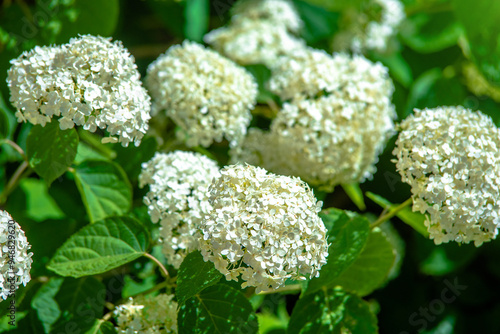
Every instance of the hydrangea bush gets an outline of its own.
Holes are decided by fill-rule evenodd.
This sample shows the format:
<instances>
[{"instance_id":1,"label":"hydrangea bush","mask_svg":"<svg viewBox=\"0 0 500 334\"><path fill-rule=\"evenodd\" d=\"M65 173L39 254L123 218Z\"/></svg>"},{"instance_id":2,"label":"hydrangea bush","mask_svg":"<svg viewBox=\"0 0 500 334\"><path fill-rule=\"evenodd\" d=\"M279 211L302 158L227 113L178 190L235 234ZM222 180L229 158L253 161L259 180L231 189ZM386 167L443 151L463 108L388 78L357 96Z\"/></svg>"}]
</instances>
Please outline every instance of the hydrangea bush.
<instances>
[{"instance_id":1,"label":"hydrangea bush","mask_svg":"<svg viewBox=\"0 0 500 334\"><path fill-rule=\"evenodd\" d=\"M41 1L4 1L0 15L0 333L158 334L163 333L341 333L364 334L387 333L498 333L498 309L500 198L500 57L498 46L500 4L490 1L445 0L439 1L366 0L344 1L312 0Z\"/></svg>"}]
</instances>

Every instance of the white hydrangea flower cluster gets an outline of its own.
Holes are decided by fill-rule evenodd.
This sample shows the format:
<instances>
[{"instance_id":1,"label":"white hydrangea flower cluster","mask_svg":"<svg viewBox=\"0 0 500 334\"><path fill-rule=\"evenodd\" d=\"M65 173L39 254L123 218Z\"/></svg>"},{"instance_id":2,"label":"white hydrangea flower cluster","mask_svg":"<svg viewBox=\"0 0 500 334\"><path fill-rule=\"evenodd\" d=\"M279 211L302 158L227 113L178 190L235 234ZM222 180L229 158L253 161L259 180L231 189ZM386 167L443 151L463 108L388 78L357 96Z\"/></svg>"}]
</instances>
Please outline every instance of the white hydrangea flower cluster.
<instances>
[{"instance_id":1,"label":"white hydrangea flower cluster","mask_svg":"<svg viewBox=\"0 0 500 334\"><path fill-rule=\"evenodd\" d=\"M139 187L149 186L149 191L144 198L144 202L147 206L149 215L154 223L161 222L160 234L163 252L169 264L178 269L187 254L191 251L198 249L199 230L200 222L210 210L208 188L214 178L219 177L219 168L216 162L199 153L177 151L168 153L156 153L152 159L142 165L142 171L139 177Z\"/></svg>"},{"instance_id":2,"label":"white hydrangea flower cluster","mask_svg":"<svg viewBox=\"0 0 500 334\"><path fill-rule=\"evenodd\" d=\"M103 142L120 142L124 147L133 141L137 147L148 128L150 105L150 99L140 80L140 75L132 57L119 41L112 42L106 38L87 35L71 39L69 43L60 46L36 47L11 61L12 66L8 72L7 82L11 93L10 101L17 109L16 116L19 122L27 122L44 125L56 117L62 130L80 126L91 132L95 132L98 128L106 130L110 136L103 138Z\"/></svg>"},{"instance_id":3,"label":"white hydrangea flower cluster","mask_svg":"<svg viewBox=\"0 0 500 334\"><path fill-rule=\"evenodd\" d=\"M252 75L243 68L213 51L205 48L197 43L185 41L182 45L176 45L172 47L149 66L146 82L154 101L153 106L154 111L165 110L168 116L188 133L187 146L194 146L201 145L207 147L215 141L220 142L224 137L229 140L231 146L235 146L245 134L251 119L250 111L256 103L257 85Z\"/></svg>"},{"instance_id":4,"label":"white hydrangea flower cluster","mask_svg":"<svg viewBox=\"0 0 500 334\"><path fill-rule=\"evenodd\" d=\"M279 56L292 54L295 50L305 48L305 42L294 35L302 29L303 23L295 9L289 1L281 0L240 0L234 7L231 23L227 26L212 31L205 36L204 40L218 51L233 60L241 64L263 64L267 66L272 66Z\"/></svg>"},{"instance_id":5,"label":"white hydrangea flower cluster","mask_svg":"<svg viewBox=\"0 0 500 334\"><path fill-rule=\"evenodd\" d=\"M361 53L367 50L375 50L379 52L385 52L388 47L388 40L397 33L397 28L406 17L403 5L400 0L370 0L364 7L351 7L344 10L345 16L341 21L341 31L337 33L334 39L334 48L339 51L343 51L350 49L354 52Z\"/></svg>"},{"instance_id":6,"label":"white hydrangea flower cluster","mask_svg":"<svg viewBox=\"0 0 500 334\"><path fill-rule=\"evenodd\" d=\"M261 20L265 20L273 22L278 22L291 32L295 33L299 33L304 24L291 1L285 0L238 0L232 8L232 23L238 23L247 20L252 20L256 21Z\"/></svg>"},{"instance_id":7,"label":"white hydrangea flower cluster","mask_svg":"<svg viewBox=\"0 0 500 334\"><path fill-rule=\"evenodd\" d=\"M117 325L116 330L121 334L162 334L177 333L177 302L173 301L174 295L160 294L154 297L140 297L134 298L130 297L128 303L117 306L114 312L114 315L117 321Z\"/></svg>"},{"instance_id":8,"label":"white hydrangea flower cluster","mask_svg":"<svg viewBox=\"0 0 500 334\"><path fill-rule=\"evenodd\" d=\"M298 178L272 174L261 168L248 165L231 165L222 169L220 178L214 180L210 188L210 202L212 209L206 219L202 221L203 238L200 242L201 250L205 261L210 260L221 273L225 275L227 280L237 280L240 275L244 282L241 287L255 286L257 292L280 288L287 279L305 279L305 276L318 277L320 268L326 263L328 246L325 235L327 230L318 214L323 202L318 202L306 184Z\"/></svg>"},{"instance_id":9,"label":"white hydrangea flower cluster","mask_svg":"<svg viewBox=\"0 0 500 334\"><path fill-rule=\"evenodd\" d=\"M272 74L267 87L285 101L294 99L299 100L310 98L314 98L327 92L330 93L338 89L349 74L344 67L350 66L345 60L347 55L340 55L333 57L324 51L311 48L305 48L286 57L282 57L277 60L271 68ZM354 59L364 59L359 56Z\"/></svg>"},{"instance_id":10,"label":"white hydrangea flower cluster","mask_svg":"<svg viewBox=\"0 0 500 334\"><path fill-rule=\"evenodd\" d=\"M332 190L335 185L344 183L361 182L371 177L376 170L375 165L387 139L393 134L396 115L391 99L393 87L386 68L379 64L372 63L362 56L349 56L345 54L337 54L332 57L321 51L309 49L290 57L281 59L270 80L270 88L284 100L291 99L291 102L284 103L276 118L272 121L270 133L265 134L260 131L252 130L240 147L231 150L232 162L240 161L261 166L276 173L299 176L312 185L328 191Z\"/></svg>"},{"instance_id":11,"label":"white hydrangea flower cluster","mask_svg":"<svg viewBox=\"0 0 500 334\"><path fill-rule=\"evenodd\" d=\"M439 107L433 109L417 110L400 124L401 130L393 154L397 157L396 166L404 181L412 186L413 210L430 214L425 223L432 239L438 244L454 241L460 243L468 243L472 241L478 247L484 242L496 238L500 221L500 132L489 117L479 112L473 112L462 107Z\"/></svg>"},{"instance_id":12,"label":"white hydrangea flower cluster","mask_svg":"<svg viewBox=\"0 0 500 334\"><path fill-rule=\"evenodd\" d=\"M15 292L21 284L25 286L31 279L30 273L33 253L28 251L31 247L27 240L24 232L18 223L14 221L8 212L0 210L0 251L1 259L0 268L1 272L0 279L0 298L6 299Z\"/></svg>"}]
</instances>

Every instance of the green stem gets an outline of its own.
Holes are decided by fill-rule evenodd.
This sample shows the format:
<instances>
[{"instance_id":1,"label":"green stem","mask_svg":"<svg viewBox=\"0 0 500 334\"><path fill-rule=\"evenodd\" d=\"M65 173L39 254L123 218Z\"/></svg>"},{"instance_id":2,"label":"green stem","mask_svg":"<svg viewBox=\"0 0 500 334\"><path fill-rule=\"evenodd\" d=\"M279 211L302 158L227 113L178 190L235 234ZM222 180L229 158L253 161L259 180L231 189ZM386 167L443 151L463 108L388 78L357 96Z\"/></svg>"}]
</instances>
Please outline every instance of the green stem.
<instances>
[{"instance_id":1,"label":"green stem","mask_svg":"<svg viewBox=\"0 0 500 334\"><path fill-rule=\"evenodd\" d=\"M260 292L259 294L272 294L282 292L290 292L292 293L301 291L302 287L300 284L294 284L290 285L284 286L274 290Z\"/></svg>"},{"instance_id":2,"label":"green stem","mask_svg":"<svg viewBox=\"0 0 500 334\"><path fill-rule=\"evenodd\" d=\"M161 262L152 255L148 253L145 253L144 256L150 259L157 264L165 277L166 278L168 278L170 276L166 268L165 268Z\"/></svg>"},{"instance_id":3,"label":"green stem","mask_svg":"<svg viewBox=\"0 0 500 334\"><path fill-rule=\"evenodd\" d=\"M23 162L17 169L14 173L4 189L4 190L0 196L0 204L4 204L6 201L11 192L15 189L19 182L22 178L22 175L24 172L29 166L27 161L23 161Z\"/></svg>"},{"instance_id":4,"label":"green stem","mask_svg":"<svg viewBox=\"0 0 500 334\"><path fill-rule=\"evenodd\" d=\"M410 197L409 199L397 206L391 209L389 209L387 213L383 214L373 223L370 226L372 229L380 225L394 216L400 211L406 207L412 204L412 198Z\"/></svg>"},{"instance_id":5,"label":"green stem","mask_svg":"<svg viewBox=\"0 0 500 334\"><path fill-rule=\"evenodd\" d=\"M22 156L23 160L27 160L27 158L24 151L23 150L20 146L11 140L9 139L4 139L0 141L0 144L2 144L4 143L9 145L15 150Z\"/></svg>"}]
</instances>

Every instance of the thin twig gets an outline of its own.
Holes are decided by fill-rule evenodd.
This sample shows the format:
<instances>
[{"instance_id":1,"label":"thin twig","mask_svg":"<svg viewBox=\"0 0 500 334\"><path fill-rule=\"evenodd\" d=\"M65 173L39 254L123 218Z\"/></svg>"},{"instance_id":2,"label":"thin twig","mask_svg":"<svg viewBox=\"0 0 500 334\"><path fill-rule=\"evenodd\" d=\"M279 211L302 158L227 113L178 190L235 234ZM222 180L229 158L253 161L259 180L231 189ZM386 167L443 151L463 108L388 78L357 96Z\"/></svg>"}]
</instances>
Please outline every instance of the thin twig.
<instances>
[{"instance_id":1,"label":"thin twig","mask_svg":"<svg viewBox=\"0 0 500 334\"><path fill-rule=\"evenodd\" d=\"M168 278L170 276L167 270L159 260L157 259L152 255L148 253L145 253L144 256L150 259L158 265L162 272L165 277L166 278Z\"/></svg>"},{"instance_id":2,"label":"thin twig","mask_svg":"<svg viewBox=\"0 0 500 334\"><path fill-rule=\"evenodd\" d=\"M0 204L1 204L5 203L7 199L10 194L15 188L20 180L23 173L28 167L29 166L27 162L28 161L23 161L23 162L17 169L9 181L4 189L4 190L0 196Z\"/></svg>"},{"instance_id":3,"label":"thin twig","mask_svg":"<svg viewBox=\"0 0 500 334\"><path fill-rule=\"evenodd\" d=\"M24 151L23 150L20 146L11 140L9 139L4 139L0 141L0 145L2 143L4 143L9 145L14 149L22 156L23 160L27 160L27 158Z\"/></svg>"},{"instance_id":4,"label":"thin twig","mask_svg":"<svg viewBox=\"0 0 500 334\"><path fill-rule=\"evenodd\" d=\"M382 215L373 223L370 226L372 229L380 225L394 216L400 211L411 204L412 203L412 199L411 197L396 207L395 206L392 210L391 208L387 213Z\"/></svg>"}]
</instances>

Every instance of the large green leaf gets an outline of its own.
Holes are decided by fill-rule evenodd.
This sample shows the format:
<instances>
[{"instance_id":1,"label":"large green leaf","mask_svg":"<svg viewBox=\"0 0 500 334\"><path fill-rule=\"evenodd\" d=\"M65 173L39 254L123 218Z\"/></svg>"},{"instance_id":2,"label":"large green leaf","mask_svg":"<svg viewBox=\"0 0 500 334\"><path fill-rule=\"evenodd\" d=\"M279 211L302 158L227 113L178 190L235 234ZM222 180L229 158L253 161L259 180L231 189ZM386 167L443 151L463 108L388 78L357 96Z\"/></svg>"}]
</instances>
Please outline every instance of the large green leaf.
<instances>
[{"instance_id":1,"label":"large green leaf","mask_svg":"<svg viewBox=\"0 0 500 334\"><path fill-rule=\"evenodd\" d=\"M53 277L39 289L31 301L31 306L37 313L38 318L41 322L43 326L45 333L50 333L51 326L57 321L61 314L61 310L58 304L55 299L55 297L61 286L63 282L64 278Z\"/></svg>"},{"instance_id":2,"label":"large green leaf","mask_svg":"<svg viewBox=\"0 0 500 334\"><path fill-rule=\"evenodd\" d=\"M35 311L43 327L44 333L53 333L66 332L70 329L67 326L79 328L85 332L86 328L91 328L95 320L103 315L104 305L106 296L105 291L105 286L99 281L92 277L74 279L52 278L39 289L31 301L31 306Z\"/></svg>"},{"instance_id":3,"label":"large green leaf","mask_svg":"<svg viewBox=\"0 0 500 334\"><path fill-rule=\"evenodd\" d=\"M312 294L305 296L298 301L293 310L288 327L288 334L330 333L373 334L378 333L377 318L370 310L369 304L356 296L347 293L338 289L325 289Z\"/></svg>"},{"instance_id":4,"label":"large green leaf","mask_svg":"<svg viewBox=\"0 0 500 334\"><path fill-rule=\"evenodd\" d=\"M181 264L178 275L177 282L176 294L179 305L183 304L188 299L194 296L207 287L216 284L222 278L222 274L215 268L213 263L209 261L205 262L199 250L188 254Z\"/></svg>"},{"instance_id":5,"label":"large green leaf","mask_svg":"<svg viewBox=\"0 0 500 334\"><path fill-rule=\"evenodd\" d=\"M425 215L418 212L413 212L411 208L405 207L395 215L405 223L410 226L423 236L428 238L429 234L426 227L424 223L425 219ZM366 192L366 196L372 200L377 204L383 208L389 210L398 206L398 204L393 204L381 196L370 192Z\"/></svg>"},{"instance_id":6,"label":"large green leaf","mask_svg":"<svg viewBox=\"0 0 500 334\"><path fill-rule=\"evenodd\" d=\"M49 184L62 175L74 161L77 151L78 143L79 139L75 129L61 130L58 122L54 121L46 124L44 127L37 125L32 128L27 139L27 157L32 168Z\"/></svg>"},{"instance_id":7,"label":"large green leaf","mask_svg":"<svg viewBox=\"0 0 500 334\"><path fill-rule=\"evenodd\" d=\"M330 209L322 212L321 216L328 230L328 243L331 244L329 248L329 253L326 264L321 268L319 277L312 279L309 283L306 293L312 293L320 289L325 286L332 286L337 278L353 263L360 254L366 243L370 232L369 221L365 218L358 215L349 215L337 209Z\"/></svg>"},{"instance_id":8,"label":"large green leaf","mask_svg":"<svg viewBox=\"0 0 500 334\"><path fill-rule=\"evenodd\" d=\"M363 250L357 259L334 281L334 285L342 286L344 290L364 296L369 294L382 285L387 278L394 263L396 258L395 251L383 232L379 229L373 229L370 234Z\"/></svg>"},{"instance_id":9,"label":"large green leaf","mask_svg":"<svg viewBox=\"0 0 500 334\"><path fill-rule=\"evenodd\" d=\"M92 223L113 215L122 215L130 210L132 202L132 188L126 175L120 166L111 162L105 161L94 161L86 161L75 167L75 180Z\"/></svg>"},{"instance_id":10,"label":"large green leaf","mask_svg":"<svg viewBox=\"0 0 500 334\"><path fill-rule=\"evenodd\" d=\"M48 269L53 271L62 276L66 276L79 277L89 275L99 274L120 266L137 258L145 254L150 244L150 237L149 233L137 220L127 217L112 217L84 227L68 239L58 250L48 265Z\"/></svg>"},{"instance_id":11,"label":"large green leaf","mask_svg":"<svg viewBox=\"0 0 500 334\"><path fill-rule=\"evenodd\" d=\"M106 289L103 283L93 277L85 277L77 279L66 278L60 288L55 298L62 312L61 316L54 325L51 333L69 332L78 329L85 332L93 326L95 320L103 316L104 307L106 295Z\"/></svg>"},{"instance_id":12,"label":"large green leaf","mask_svg":"<svg viewBox=\"0 0 500 334\"><path fill-rule=\"evenodd\" d=\"M216 333L220 334L231 333L258 333L258 325L257 318L250 303L242 293L226 284L218 284L206 288L185 302L180 308L178 314L178 326L179 334L208 333Z\"/></svg>"}]
</instances>

